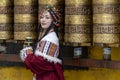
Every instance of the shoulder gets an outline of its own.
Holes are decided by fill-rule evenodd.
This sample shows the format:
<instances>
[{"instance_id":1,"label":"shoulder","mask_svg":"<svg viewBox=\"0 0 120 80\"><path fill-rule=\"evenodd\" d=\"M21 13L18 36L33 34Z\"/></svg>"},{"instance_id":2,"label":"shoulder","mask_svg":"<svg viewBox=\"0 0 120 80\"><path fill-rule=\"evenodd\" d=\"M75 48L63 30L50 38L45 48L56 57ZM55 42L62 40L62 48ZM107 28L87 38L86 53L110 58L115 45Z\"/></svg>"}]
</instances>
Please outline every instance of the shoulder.
<instances>
[{"instance_id":1,"label":"shoulder","mask_svg":"<svg viewBox=\"0 0 120 80\"><path fill-rule=\"evenodd\" d=\"M40 41L48 41L53 43L57 45L59 45L59 40L55 32L52 32L48 34Z\"/></svg>"}]
</instances>

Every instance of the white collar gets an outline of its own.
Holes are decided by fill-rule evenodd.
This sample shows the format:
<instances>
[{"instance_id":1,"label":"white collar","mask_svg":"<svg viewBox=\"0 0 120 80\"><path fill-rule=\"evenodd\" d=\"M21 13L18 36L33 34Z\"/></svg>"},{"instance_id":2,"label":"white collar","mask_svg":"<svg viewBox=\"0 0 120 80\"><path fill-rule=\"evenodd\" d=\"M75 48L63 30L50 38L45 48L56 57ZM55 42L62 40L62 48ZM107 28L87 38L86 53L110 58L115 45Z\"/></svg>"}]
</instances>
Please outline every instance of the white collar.
<instances>
[{"instance_id":1,"label":"white collar","mask_svg":"<svg viewBox=\"0 0 120 80\"><path fill-rule=\"evenodd\" d=\"M42 41L49 41L57 45L59 45L59 40L55 32L51 32L49 33L44 37L40 40Z\"/></svg>"}]
</instances>

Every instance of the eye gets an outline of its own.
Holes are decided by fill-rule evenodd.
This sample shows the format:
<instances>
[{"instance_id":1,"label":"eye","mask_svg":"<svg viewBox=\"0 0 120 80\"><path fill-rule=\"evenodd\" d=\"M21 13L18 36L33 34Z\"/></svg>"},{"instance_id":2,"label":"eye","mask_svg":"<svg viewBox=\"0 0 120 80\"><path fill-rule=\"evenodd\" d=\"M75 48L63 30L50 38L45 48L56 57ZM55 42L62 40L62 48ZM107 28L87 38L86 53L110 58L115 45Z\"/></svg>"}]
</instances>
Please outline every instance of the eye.
<instances>
[{"instance_id":1,"label":"eye","mask_svg":"<svg viewBox=\"0 0 120 80\"><path fill-rule=\"evenodd\" d=\"M44 18L42 17L44 16L40 16L40 19Z\"/></svg>"},{"instance_id":2,"label":"eye","mask_svg":"<svg viewBox=\"0 0 120 80\"><path fill-rule=\"evenodd\" d=\"M50 17L46 17L46 19L52 19Z\"/></svg>"}]
</instances>

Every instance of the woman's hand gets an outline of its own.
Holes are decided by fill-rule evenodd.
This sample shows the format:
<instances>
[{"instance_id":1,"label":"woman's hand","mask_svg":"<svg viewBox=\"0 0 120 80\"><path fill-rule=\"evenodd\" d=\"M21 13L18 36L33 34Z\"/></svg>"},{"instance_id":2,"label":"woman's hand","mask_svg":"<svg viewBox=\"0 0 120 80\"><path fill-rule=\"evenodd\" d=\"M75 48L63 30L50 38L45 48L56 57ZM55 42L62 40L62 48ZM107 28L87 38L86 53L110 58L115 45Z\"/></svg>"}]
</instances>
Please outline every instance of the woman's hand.
<instances>
[{"instance_id":1,"label":"woman's hand","mask_svg":"<svg viewBox=\"0 0 120 80\"><path fill-rule=\"evenodd\" d=\"M23 48L20 52L20 57L22 61L24 61L28 54L33 54L33 50L32 47L25 47L27 48Z\"/></svg>"}]
</instances>

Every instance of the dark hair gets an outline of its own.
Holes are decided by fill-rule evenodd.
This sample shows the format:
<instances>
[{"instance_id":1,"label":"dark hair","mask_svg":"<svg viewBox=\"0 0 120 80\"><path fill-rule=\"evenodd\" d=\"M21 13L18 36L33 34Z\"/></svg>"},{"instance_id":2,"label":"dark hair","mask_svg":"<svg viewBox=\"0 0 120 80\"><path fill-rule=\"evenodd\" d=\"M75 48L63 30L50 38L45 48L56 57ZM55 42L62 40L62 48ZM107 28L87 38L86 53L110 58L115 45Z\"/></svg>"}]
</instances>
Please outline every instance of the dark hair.
<instances>
[{"instance_id":1,"label":"dark hair","mask_svg":"<svg viewBox=\"0 0 120 80\"><path fill-rule=\"evenodd\" d=\"M52 28L54 28L54 30L57 36L58 36L58 28L57 27L53 27L55 26L53 22L52 22L48 28L47 29L43 36L39 39L39 34L42 30L42 29L41 25L38 25L38 26L37 30L38 28L37 32L37 36L35 40L35 45L32 47L34 47L33 50L34 52L37 46L37 43L45 36L47 35Z\"/></svg>"}]
</instances>

